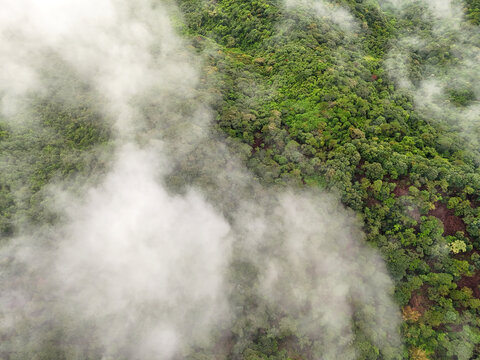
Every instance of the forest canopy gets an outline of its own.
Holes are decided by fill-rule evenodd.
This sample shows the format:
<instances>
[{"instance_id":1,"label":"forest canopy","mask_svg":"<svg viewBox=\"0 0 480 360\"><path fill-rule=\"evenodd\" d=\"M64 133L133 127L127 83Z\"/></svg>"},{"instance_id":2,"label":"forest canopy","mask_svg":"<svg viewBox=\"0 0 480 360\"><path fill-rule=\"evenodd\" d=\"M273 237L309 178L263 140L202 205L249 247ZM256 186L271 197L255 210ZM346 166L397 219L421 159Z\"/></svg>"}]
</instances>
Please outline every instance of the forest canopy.
<instances>
[{"instance_id":1,"label":"forest canopy","mask_svg":"<svg viewBox=\"0 0 480 360\"><path fill-rule=\"evenodd\" d=\"M6 70L0 71L0 196L1 286L6 290L0 300L0 359L242 359L246 360L347 359L480 359L480 0L251 0L196 0L120 2L120 11L109 13L111 0L102 1L98 11L108 13L98 26L94 7L82 8L72 29L40 32L25 28L14 21L1 25L0 52ZM156 249L151 240L164 229L179 249L158 258L170 267L163 268L147 255ZM61 290L43 276L51 261L48 253L59 251L63 258L56 268L63 275ZM174 341L170 332L153 324L158 317L195 342ZM13 68L26 83L38 73L28 90L11 86ZM83 293L74 282L95 278L89 292ZM81 302L80 310L92 315L77 321L71 311ZM110 208L124 209L120 220L105 215ZM118 288L105 279L124 268L128 276L114 277ZM140 246L127 241L138 233L146 234ZM37 37L45 39L45 48L29 48ZM149 261L139 261L124 254L143 254ZM204 325L211 330L213 340L204 340ZM89 265L98 276L81 275ZM98 35L98 47L84 47ZM56 301L56 290L65 296L65 303ZM106 302L79 298L94 299L98 291ZM152 327L163 341L150 337ZM228 261L218 254L236 254ZM157 293L160 286L173 297ZM143 352L155 341L154 352ZM97 341L97 329L106 336ZM92 26L91 34L79 29ZM28 242L28 250L16 251ZM35 54L43 60L32 63Z\"/></svg>"}]
</instances>

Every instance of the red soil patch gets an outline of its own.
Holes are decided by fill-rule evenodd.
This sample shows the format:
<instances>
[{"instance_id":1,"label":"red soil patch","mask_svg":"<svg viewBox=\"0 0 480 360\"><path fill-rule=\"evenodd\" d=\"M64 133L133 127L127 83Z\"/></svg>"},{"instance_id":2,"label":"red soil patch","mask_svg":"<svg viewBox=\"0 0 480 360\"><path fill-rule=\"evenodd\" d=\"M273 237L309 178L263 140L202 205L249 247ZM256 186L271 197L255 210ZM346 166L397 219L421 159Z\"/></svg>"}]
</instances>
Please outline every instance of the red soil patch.
<instances>
[{"instance_id":1,"label":"red soil patch","mask_svg":"<svg viewBox=\"0 0 480 360\"><path fill-rule=\"evenodd\" d=\"M372 197L369 197L367 200L367 207L371 208L372 207L376 206L374 205L379 205L381 204L380 201L379 201Z\"/></svg>"},{"instance_id":2,"label":"red soil patch","mask_svg":"<svg viewBox=\"0 0 480 360\"><path fill-rule=\"evenodd\" d=\"M480 206L480 202L477 195L467 195L467 198L470 202L470 204L472 208L476 208Z\"/></svg>"},{"instance_id":3,"label":"red soil patch","mask_svg":"<svg viewBox=\"0 0 480 360\"><path fill-rule=\"evenodd\" d=\"M436 217L441 220L444 226L444 236L455 235L457 231L462 231L467 236L466 226L462 219L454 214L454 210L448 209L446 205L442 203L438 202L435 205L435 209L429 211L428 215Z\"/></svg>"},{"instance_id":4,"label":"red soil patch","mask_svg":"<svg viewBox=\"0 0 480 360\"><path fill-rule=\"evenodd\" d=\"M359 183L361 183L362 178L364 177L359 171L355 171L355 173L353 175L353 180Z\"/></svg>"},{"instance_id":5,"label":"red soil patch","mask_svg":"<svg viewBox=\"0 0 480 360\"><path fill-rule=\"evenodd\" d=\"M469 261L470 263L471 257L474 253L480 254L480 251L476 249L472 249L472 250L467 252L455 254L451 255L454 256L452 257L458 260L462 260Z\"/></svg>"},{"instance_id":6,"label":"red soil patch","mask_svg":"<svg viewBox=\"0 0 480 360\"><path fill-rule=\"evenodd\" d=\"M405 196L409 194L409 186L407 185L402 186L397 184L397 185L393 191L393 192L396 197Z\"/></svg>"},{"instance_id":7,"label":"red soil patch","mask_svg":"<svg viewBox=\"0 0 480 360\"><path fill-rule=\"evenodd\" d=\"M362 169L362 167L365 163L366 162L362 159L361 158L358 164L357 163L356 169L353 175L354 180L355 180L359 183L361 183L361 181L364 176L364 172Z\"/></svg>"},{"instance_id":8,"label":"red soil patch","mask_svg":"<svg viewBox=\"0 0 480 360\"><path fill-rule=\"evenodd\" d=\"M389 178L386 179L391 182L396 184L396 186L393 192L396 197L405 196L409 194L409 188L411 184L408 178L404 176L400 178L393 180Z\"/></svg>"},{"instance_id":9,"label":"red soil patch","mask_svg":"<svg viewBox=\"0 0 480 360\"><path fill-rule=\"evenodd\" d=\"M458 288L462 288L466 287L471 289L475 298L480 299L480 287L479 289L480 281L480 271L474 274L474 276L470 277L463 276L459 281L457 284Z\"/></svg>"},{"instance_id":10,"label":"red soil patch","mask_svg":"<svg viewBox=\"0 0 480 360\"><path fill-rule=\"evenodd\" d=\"M457 325L453 324L449 324L448 326L451 332L459 332L463 331L463 325L459 324Z\"/></svg>"},{"instance_id":11,"label":"red soil patch","mask_svg":"<svg viewBox=\"0 0 480 360\"><path fill-rule=\"evenodd\" d=\"M254 137L254 143L252 147L252 155L255 153L260 149L261 149L261 145L263 144L263 139L260 134L261 133L256 133Z\"/></svg>"},{"instance_id":12,"label":"red soil patch","mask_svg":"<svg viewBox=\"0 0 480 360\"><path fill-rule=\"evenodd\" d=\"M413 292L409 302L409 306L414 310L418 312L423 315L423 314L433 303L432 301L428 299L428 293L427 295L428 285L424 284L421 288Z\"/></svg>"},{"instance_id":13,"label":"red soil patch","mask_svg":"<svg viewBox=\"0 0 480 360\"><path fill-rule=\"evenodd\" d=\"M394 194L396 198L409 195L409 189L412 184L407 176L402 176L402 177L394 180L390 178L386 178L390 183L394 183L396 186L393 191L393 195ZM410 210L405 209L406 213L413 219L419 223L421 216L420 212L417 206L412 206Z\"/></svg>"}]
</instances>

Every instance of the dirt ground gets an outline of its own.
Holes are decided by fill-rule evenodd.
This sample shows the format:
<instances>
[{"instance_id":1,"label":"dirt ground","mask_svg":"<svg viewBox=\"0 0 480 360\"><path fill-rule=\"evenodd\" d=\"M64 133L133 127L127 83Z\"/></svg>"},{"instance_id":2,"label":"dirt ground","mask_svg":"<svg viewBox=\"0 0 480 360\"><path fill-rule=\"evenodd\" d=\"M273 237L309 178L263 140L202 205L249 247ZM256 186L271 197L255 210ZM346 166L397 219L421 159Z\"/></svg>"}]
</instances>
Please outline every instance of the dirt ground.
<instances>
[{"instance_id":1,"label":"dirt ground","mask_svg":"<svg viewBox=\"0 0 480 360\"><path fill-rule=\"evenodd\" d=\"M466 230L466 226L461 218L455 215L454 210L447 208L446 204L438 202L435 205L435 209L429 211L428 215L436 217L442 221L444 226L444 236L451 235L455 235L457 231L462 231L467 237L468 235Z\"/></svg>"}]
</instances>

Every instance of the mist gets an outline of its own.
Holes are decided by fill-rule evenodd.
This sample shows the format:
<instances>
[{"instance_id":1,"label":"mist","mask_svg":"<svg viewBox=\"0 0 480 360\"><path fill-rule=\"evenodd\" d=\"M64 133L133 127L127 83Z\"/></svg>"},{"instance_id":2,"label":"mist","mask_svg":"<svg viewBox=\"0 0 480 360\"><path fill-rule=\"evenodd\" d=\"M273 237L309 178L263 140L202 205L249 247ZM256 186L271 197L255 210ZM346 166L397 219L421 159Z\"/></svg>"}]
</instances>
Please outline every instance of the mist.
<instances>
[{"instance_id":1,"label":"mist","mask_svg":"<svg viewBox=\"0 0 480 360\"><path fill-rule=\"evenodd\" d=\"M98 358L172 359L188 357L200 348L219 360L231 352L239 359L246 345L240 341L232 349L221 342L225 332L235 338L250 338L275 318L282 320L274 332L305 334L315 359L356 359L354 329L362 328L366 337L378 346L387 360L401 351L398 308L391 299L393 286L380 256L364 242L361 223L333 194L263 186L246 168L237 152L241 146L217 133L212 126L213 115L199 87L202 57L192 53L169 19L180 16L173 3L156 1L49 1L45 2L0 0L1 61L0 86L2 120L15 132L44 130L34 105L39 98L67 108L79 103L98 114L99 126L107 127L108 139L105 146L96 146L83 153L71 153L99 163L78 176L55 178L39 191L43 205L53 217L41 222L30 221L23 211L15 214L16 232L2 241L1 256L0 333L5 340L0 347L0 355L32 358L43 351L54 351L69 359ZM15 178L18 167L34 167L27 151L0 155L1 168ZM25 202L27 187L22 181L10 181L17 202ZM327 11L343 27L349 19L342 9Z\"/></svg>"},{"instance_id":2,"label":"mist","mask_svg":"<svg viewBox=\"0 0 480 360\"><path fill-rule=\"evenodd\" d=\"M480 42L478 27L466 21L461 4L454 1L422 1L418 2L384 1L379 3L405 22L412 17L411 11L415 5L424 9L422 18L424 23L423 29L408 26L391 45L391 49L386 61L387 69L398 86L410 92L418 111L437 125L446 125L466 139L472 148L478 148L479 130L478 126L480 90L479 86ZM420 73L412 73L413 61L419 61Z\"/></svg>"},{"instance_id":3,"label":"mist","mask_svg":"<svg viewBox=\"0 0 480 360\"><path fill-rule=\"evenodd\" d=\"M329 1L317 0L286 0L285 3L288 9L298 7L310 10L319 18L328 20L339 26L342 30L350 33L351 32L358 30L358 25L353 15L345 8Z\"/></svg>"}]
</instances>

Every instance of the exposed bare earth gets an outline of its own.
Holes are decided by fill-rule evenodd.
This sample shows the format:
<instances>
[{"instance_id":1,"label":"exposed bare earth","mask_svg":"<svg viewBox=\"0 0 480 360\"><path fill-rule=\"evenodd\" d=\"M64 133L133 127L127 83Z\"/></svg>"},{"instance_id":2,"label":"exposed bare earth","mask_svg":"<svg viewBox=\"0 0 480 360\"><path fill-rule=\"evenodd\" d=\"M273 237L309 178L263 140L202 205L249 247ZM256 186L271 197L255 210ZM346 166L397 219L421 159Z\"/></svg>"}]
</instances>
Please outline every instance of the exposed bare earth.
<instances>
[{"instance_id":1,"label":"exposed bare earth","mask_svg":"<svg viewBox=\"0 0 480 360\"><path fill-rule=\"evenodd\" d=\"M465 232L463 233L468 236L466 229L466 225L461 218L455 215L454 210L447 208L446 204L438 202L435 205L435 209L429 211L428 215L436 217L441 220L444 226L444 236L455 235L457 231Z\"/></svg>"},{"instance_id":2,"label":"exposed bare earth","mask_svg":"<svg viewBox=\"0 0 480 360\"><path fill-rule=\"evenodd\" d=\"M474 276L470 277L462 277L458 283L457 284L458 288L460 289L464 287L470 288L473 292L474 297L480 299L480 287L479 289L480 281L480 271L474 274Z\"/></svg>"},{"instance_id":3,"label":"exposed bare earth","mask_svg":"<svg viewBox=\"0 0 480 360\"><path fill-rule=\"evenodd\" d=\"M407 183L402 182L398 181L399 182L395 181L394 182L396 185L395 189L393 191L396 197L405 196L409 194L409 184Z\"/></svg>"},{"instance_id":4,"label":"exposed bare earth","mask_svg":"<svg viewBox=\"0 0 480 360\"><path fill-rule=\"evenodd\" d=\"M428 285L424 284L421 288L413 292L411 298L409 302L410 307L414 310L419 312L422 316L424 312L432 305L432 301L428 299L428 293L427 295Z\"/></svg>"}]
</instances>

